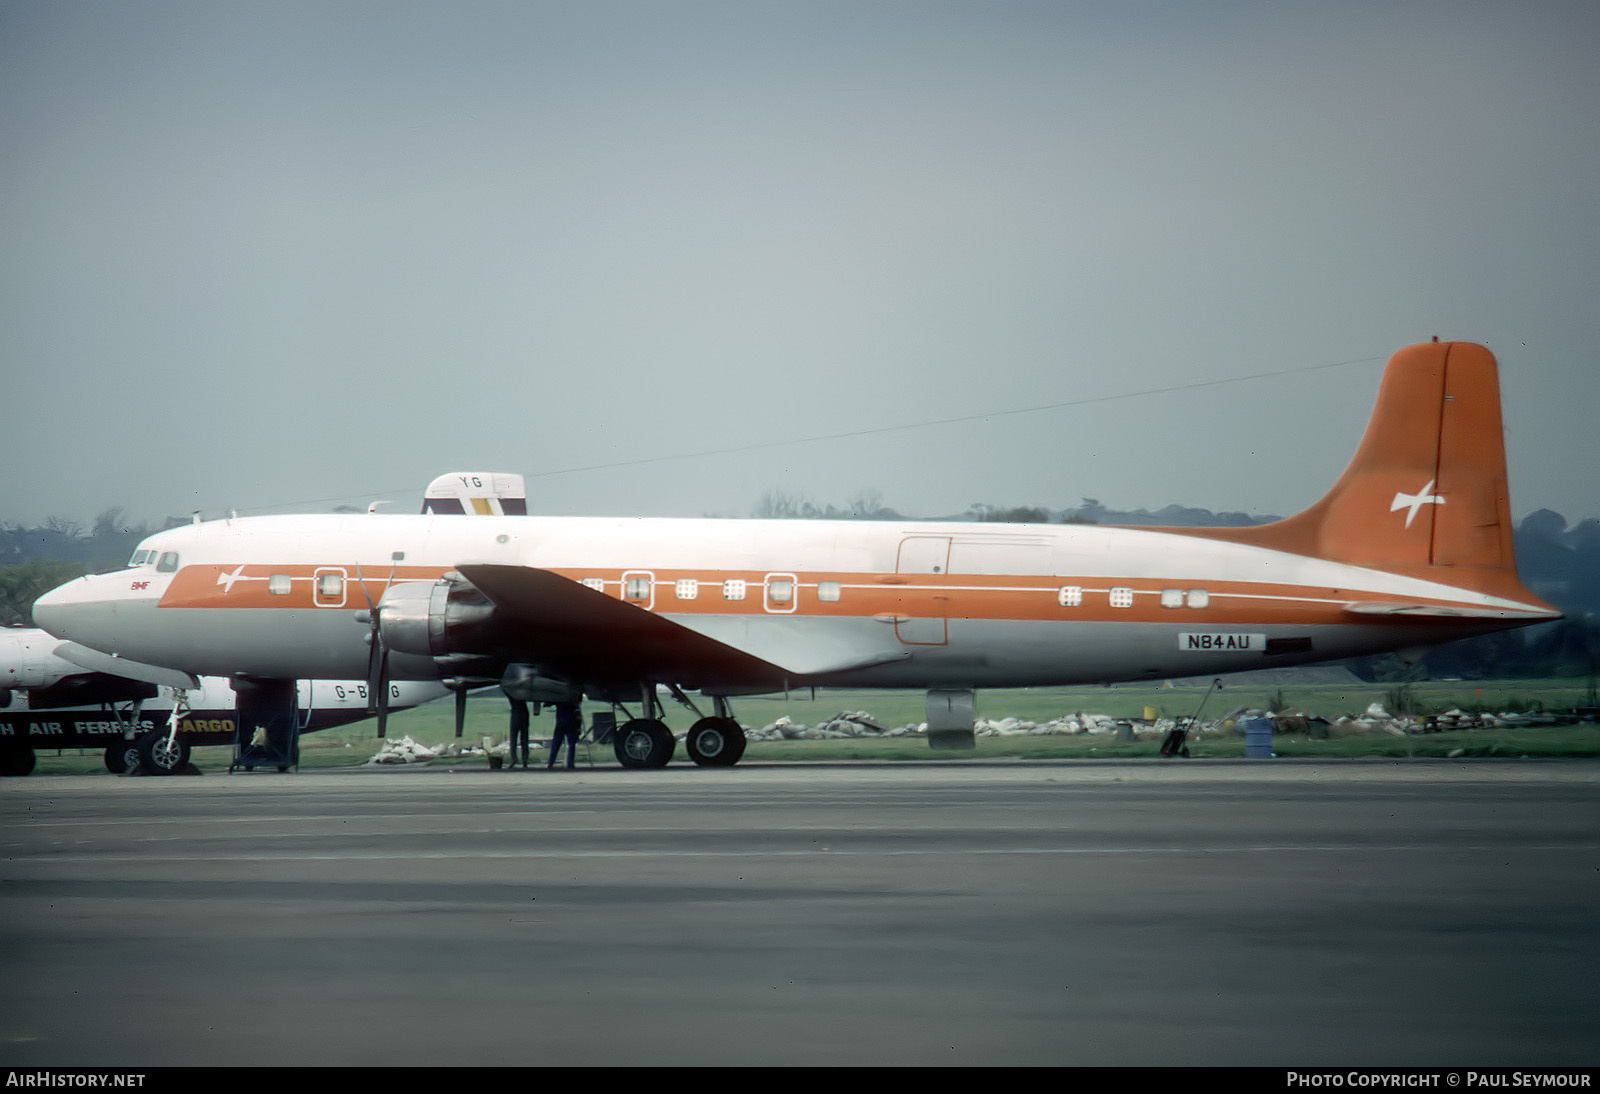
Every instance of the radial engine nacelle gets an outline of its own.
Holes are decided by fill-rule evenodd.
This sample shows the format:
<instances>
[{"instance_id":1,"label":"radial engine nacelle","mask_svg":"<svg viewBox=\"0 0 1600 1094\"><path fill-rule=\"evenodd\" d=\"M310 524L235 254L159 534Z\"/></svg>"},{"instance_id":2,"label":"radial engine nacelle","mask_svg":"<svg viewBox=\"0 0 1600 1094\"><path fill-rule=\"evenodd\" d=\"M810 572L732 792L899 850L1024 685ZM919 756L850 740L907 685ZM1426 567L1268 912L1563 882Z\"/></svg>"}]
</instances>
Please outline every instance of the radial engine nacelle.
<instances>
[{"instance_id":1,"label":"radial engine nacelle","mask_svg":"<svg viewBox=\"0 0 1600 1094\"><path fill-rule=\"evenodd\" d=\"M484 653L494 611L493 604L459 574L452 572L435 581L405 581L390 586L377 604L375 632L385 648L402 653L432 658L445 670L462 654ZM372 626L373 612L360 612L357 620Z\"/></svg>"}]
</instances>

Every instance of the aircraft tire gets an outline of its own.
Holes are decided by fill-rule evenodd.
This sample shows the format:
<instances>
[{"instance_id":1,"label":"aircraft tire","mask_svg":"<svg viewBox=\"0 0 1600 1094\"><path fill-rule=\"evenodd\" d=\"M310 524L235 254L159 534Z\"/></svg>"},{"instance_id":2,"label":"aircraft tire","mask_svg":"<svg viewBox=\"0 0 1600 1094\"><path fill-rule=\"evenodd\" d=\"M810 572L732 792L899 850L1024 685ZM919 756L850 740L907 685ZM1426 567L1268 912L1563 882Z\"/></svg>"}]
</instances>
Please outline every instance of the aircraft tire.
<instances>
[{"instance_id":1,"label":"aircraft tire","mask_svg":"<svg viewBox=\"0 0 1600 1094\"><path fill-rule=\"evenodd\" d=\"M110 773L120 775L140 760L137 741L124 741L114 742L106 748L104 756L104 765Z\"/></svg>"},{"instance_id":2,"label":"aircraft tire","mask_svg":"<svg viewBox=\"0 0 1600 1094\"><path fill-rule=\"evenodd\" d=\"M619 763L626 768L648 769L665 767L672 757L676 742L669 729L660 721L652 719L634 719L619 727L613 735L614 752Z\"/></svg>"},{"instance_id":3,"label":"aircraft tire","mask_svg":"<svg viewBox=\"0 0 1600 1094\"><path fill-rule=\"evenodd\" d=\"M690 757L697 765L723 767L735 765L742 757L747 744L741 725L731 719L718 717L706 717L695 723L690 729L685 742Z\"/></svg>"},{"instance_id":4,"label":"aircraft tire","mask_svg":"<svg viewBox=\"0 0 1600 1094\"><path fill-rule=\"evenodd\" d=\"M169 735L166 731L152 731L143 735L138 743L139 764L150 773L170 775L182 770L190 760L190 745L179 737L169 749L167 742Z\"/></svg>"},{"instance_id":5,"label":"aircraft tire","mask_svg":"<svg viewBox=\"0 0 1600 1094\"><path fill-rule=\"evenodd\" d=\"M0 777L17 777L29 775L35 769L36 757L32 748L26 745L0 747Z\"/></svg>"}]
</instances>

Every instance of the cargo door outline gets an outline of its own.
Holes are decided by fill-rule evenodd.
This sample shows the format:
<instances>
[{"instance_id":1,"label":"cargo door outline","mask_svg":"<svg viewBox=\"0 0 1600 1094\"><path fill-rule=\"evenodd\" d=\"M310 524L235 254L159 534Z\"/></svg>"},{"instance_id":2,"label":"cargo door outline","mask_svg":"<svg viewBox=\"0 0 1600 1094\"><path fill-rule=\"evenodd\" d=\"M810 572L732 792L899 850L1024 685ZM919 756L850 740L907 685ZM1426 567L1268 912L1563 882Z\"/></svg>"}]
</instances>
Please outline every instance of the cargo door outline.
<instances>
[{"instance_id":1,"label":"cargo door outline","mask_svg":"<svg viewBox=\"0 0 1600 1094\"><path fill-rule=\"evenodd\" d=\"M903 587L896 612L895 629L898 640L904 645L925 646L945 646L948 641L948 598L944 591ZM896 573L908 579L907 584L913 584L917 575L938 576L940 585L948 569L951 538L947 536L908 536L902 539L898 552Z\"/></svg>"}]
</instances>

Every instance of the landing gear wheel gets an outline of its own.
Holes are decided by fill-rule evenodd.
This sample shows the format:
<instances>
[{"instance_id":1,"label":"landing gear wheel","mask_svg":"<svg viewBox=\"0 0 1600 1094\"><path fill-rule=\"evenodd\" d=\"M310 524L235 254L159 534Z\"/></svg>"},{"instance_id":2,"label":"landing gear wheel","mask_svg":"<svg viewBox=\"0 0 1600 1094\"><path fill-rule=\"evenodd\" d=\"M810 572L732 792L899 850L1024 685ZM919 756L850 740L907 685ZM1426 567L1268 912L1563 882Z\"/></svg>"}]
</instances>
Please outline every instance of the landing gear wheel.
<instances>
[{"instance_id":1,"label":"landing gear wheel","mask_svg":"<svg viewBox=\"0 0 1600 1094\"><path fill-rule=\"evenodd\" d=\"M31 773L35 767L36 757L32 748L25 745L0 748L0 776L25 776Z\"/></svg>"},{"instance_id":2,"label":"landing gear wheel","mask_svg":"<svg viewBox=\"0 0 1600 1094\"><path fill-rule=\"evenodd\" d=\"M119 775L123 774L132 766L140 761L137 741L123 740L110 745L105 749L104 764L110 773Z\"/></svg>"},{"instance_id":3,"label":"landing gear wheel","mask_svg":"<svg viewBox=\"0 0 1600 1094\"><path fill-rule=\"evenodd\" d=\"M729 718L707 717L696 722L690 729L686 739L686 747L691 758L698 766L732 766L737 763L745 751L746 741L741 725Z\"/></svg>"},{"instance_id":4,"label":"landing gear wheel","mask_svg":"<svg viewBox=\"0 0 1600 1094\"><path fill-rule=\"evenodd\" d=\"M672 757L676 742L669 729L662 722L652 719L636 719L626 723L615 731L613 738L614 752L619 763L624 767L641 769L664 767Z\"/></svg>"},{"instance_id":5,"label":"landing gear wheel","mask_svg":"<svg viewBox=\"0 0 1600 1094\"><path fill-rule=\"evenodd\" d=\"M138 742L138 752L140 765L154 774L170 775L181 771L188 763L190 756L190 745L180 737L169 746L169 733L162 731L152 731L142 736Z\"/></svg>"}]
</instances>

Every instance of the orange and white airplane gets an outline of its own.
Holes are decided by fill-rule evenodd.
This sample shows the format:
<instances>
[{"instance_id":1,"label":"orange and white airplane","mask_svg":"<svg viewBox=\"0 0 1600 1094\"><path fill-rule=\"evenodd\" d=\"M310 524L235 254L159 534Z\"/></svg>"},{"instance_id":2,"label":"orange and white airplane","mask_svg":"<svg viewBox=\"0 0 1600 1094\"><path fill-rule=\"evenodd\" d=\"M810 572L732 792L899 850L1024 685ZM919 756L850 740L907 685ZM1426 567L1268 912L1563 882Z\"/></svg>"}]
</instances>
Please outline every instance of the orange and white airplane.
<instances>
[{"instance_id":1,"label":"orange and white airplane","mask_svg":"<svg viewBox=\"0 0 1600 1094\"><path fill-rule=\"evenodd\" d=\"M38 601L35 619L57 636L119 657L192 673L279 679L352 677L501 681L513 699L591 698L644 705L614 736L618 759L630 766L662 766L675 740L658 718L657 687L703 693L715 709L692 726L685 743L698 764L735 763L745 744L726 699L805 686L918 688L928 691L930 742L936 747L972 747L973 690L1214 674L1423 647L1560 616L1521 585L1514 566L1496 362L1482 345L1432 342L1402 349L1389 361L1369 427L1351 464L1325 497L1294 517L1261 527L1172 529L955 523L484 516L469 520L386 514L258 517L197 524L150 536L129 570L71 581Z\"/></svg>"}]
</instances>

